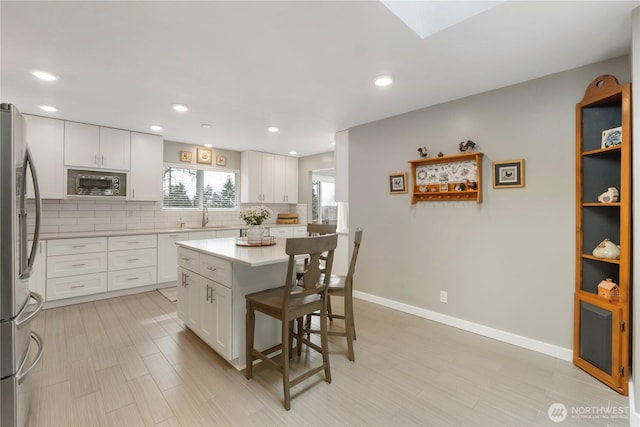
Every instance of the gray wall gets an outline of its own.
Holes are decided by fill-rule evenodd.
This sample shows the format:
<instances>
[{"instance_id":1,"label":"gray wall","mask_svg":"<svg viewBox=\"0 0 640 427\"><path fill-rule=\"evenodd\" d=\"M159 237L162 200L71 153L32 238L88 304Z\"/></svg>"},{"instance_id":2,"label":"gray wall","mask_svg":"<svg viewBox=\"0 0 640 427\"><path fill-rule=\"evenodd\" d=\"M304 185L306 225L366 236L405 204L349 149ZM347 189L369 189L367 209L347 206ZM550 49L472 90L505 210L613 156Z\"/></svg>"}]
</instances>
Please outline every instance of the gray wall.
<instances>
[{"instance_id":1,"label":"gray wall","mask_svg":"<svg viewBox=\"0 0 640 427\"><path fill-rule=\"evenodd\" d=\"M365 236L358 264L358 278L353 287L358 291L461 319L568 349L572 347L575 233L575 104L581 100L588 83L601 74L613 74L624 84L630 80L630 58L623 57L386 119L349 129L349 180L350 228L363 227ZM388 173L401 170L410 171L406 161L419 158L417 147L426 145L434 156L439 150L448 155L459 153L457 144L468 139L475 141L483 154L483 202L420 202L411 206L409 194L388 195ZM491 161L525 159L525 187L521 189L492 189ZM448 291L448 304L439 303L439 290Z\"/></svg>"}]
</instances>

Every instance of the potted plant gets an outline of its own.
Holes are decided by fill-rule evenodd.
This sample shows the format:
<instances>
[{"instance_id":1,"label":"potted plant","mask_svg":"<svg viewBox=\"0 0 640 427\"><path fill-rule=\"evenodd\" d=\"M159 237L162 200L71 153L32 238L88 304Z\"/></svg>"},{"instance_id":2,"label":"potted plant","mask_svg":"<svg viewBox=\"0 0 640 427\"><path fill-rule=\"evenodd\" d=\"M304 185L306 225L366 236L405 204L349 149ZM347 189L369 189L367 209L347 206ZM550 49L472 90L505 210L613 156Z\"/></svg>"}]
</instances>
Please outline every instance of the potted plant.
<instances>
[{"instance_id":1,"label":"potted plant","mask_svg":"<svg viewBox=\"0 0 640 427\"><path fill-rule=\"evenodd\" d=\"M263 222L272 216L273 212L274 211L262 205L260 206L254 206L250 208L241 210L240 213L240 218L244 220L249 227L247 231L247 241L251 243L258 243L263 241L264 229L262 226Z\"/></svg>"}]
</instances>

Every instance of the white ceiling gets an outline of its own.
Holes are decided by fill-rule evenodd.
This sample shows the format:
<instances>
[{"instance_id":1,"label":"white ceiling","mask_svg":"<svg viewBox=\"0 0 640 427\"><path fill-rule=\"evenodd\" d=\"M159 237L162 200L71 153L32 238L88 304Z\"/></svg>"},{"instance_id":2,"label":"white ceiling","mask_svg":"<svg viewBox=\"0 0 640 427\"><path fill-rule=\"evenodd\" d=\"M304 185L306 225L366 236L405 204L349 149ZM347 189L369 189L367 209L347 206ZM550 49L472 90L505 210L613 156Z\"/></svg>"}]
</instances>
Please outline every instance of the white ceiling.
<instances>
[{"instance_id":1,"label":"white ceiling","mask_svg":"<svg viewBox=\"0 0 640 427\"><path fill-rule=\"evenodd\" d=\"M167 140L238 150L252 149L285 154L294 149L301 156L330 151L335 132L364 123L630 53L631 13L640 1L532 1L506 1L422 39L379 1L270 2L180 2L16 2L0 1L1 56L0 101L16 104L23 112L147 132L151 124L160 124ZM55 82L38 81L28 72L34 69L48 70L61 78ZM374 87L372 80L383 73L394 77L394 84L385 88ZM178 114L169 107L175 102L188 104L190 111ZM43 113L38 105L56 105L58 113ZM272 135L265 129L271 125L280 126L281 132ZM200 127L204 122L213 125L208 129Z\"/></svg>"}]
</instances>

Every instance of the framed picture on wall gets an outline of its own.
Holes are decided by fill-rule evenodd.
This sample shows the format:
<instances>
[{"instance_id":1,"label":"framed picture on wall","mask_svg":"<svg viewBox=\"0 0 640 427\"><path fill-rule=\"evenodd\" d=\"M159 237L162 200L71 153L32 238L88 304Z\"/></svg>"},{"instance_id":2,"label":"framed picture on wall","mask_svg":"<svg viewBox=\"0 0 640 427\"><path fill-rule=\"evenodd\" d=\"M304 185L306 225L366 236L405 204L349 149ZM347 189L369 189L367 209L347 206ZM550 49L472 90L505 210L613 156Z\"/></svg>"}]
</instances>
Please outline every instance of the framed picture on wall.
<instances>
[{"instance_id":1,"label":"framed picture on wall","mask_svg":"<svg viewBox=\"0 0 640 427\"><path fill-rule=\"evenodd\" d=\"M407 187L407 172L397 172L389 175L389 194L399 194L408 192Z\"/></svg>"},{"instance_id":2,"label":"framed picture on wall","mask_svg":"<svg viewBox=\"0 0 640 427\"><path fill-rule=\"evenodd\" d=\"M196 159L197 163L203 164L207 164L211 165L212 164L212 160L213 154L212 149L198 147L196 150Z\"/></svg>"},{"instance_id":3,"label":"framed picture on wall","mask_svg":"<svg viewBox=\"0 0 640 427\"><path fill-rule=\"evenodd\" d=\"M180 161L185 162L192 162L192 152L190 151L180 151Z\"/></svg>"},{"instance_id":4,"label":"framed picture on wall","mask_svg":"<svg viewBox=\"0 0 640 427\"><path fill-rule=\"evenodd\" d=\"M518 160L498 161L492 163L493 188L499 189L506 188L519 188L524 187L524 159L516 159Z\"/></svg>"},{"instance_id":5,"label":"framed picture on wall","mask_svg":"<svg viewBox=\"0 0 640 427\"><path fill-rule=\"evenodd\" d=\"M227 162L226 156L220 155L216 155L216 165L219 166L226 166L226 160Z\"/></svg>"}]
</instances>

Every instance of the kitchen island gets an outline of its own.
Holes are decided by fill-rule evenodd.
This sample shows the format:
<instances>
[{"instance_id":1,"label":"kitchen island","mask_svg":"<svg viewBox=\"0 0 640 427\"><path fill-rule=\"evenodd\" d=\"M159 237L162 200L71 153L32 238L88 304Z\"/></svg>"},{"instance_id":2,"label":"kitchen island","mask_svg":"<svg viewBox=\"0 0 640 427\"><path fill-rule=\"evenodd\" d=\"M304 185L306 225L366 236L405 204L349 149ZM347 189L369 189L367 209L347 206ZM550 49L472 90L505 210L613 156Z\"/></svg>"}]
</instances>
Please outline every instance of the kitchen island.
<instances>
[{"instance_id":1,"label":"kitchen island","mask_svg":"<svg viewBox=\"0 0 640 427\"><path fill-rule=\"evenodd\" d=\"M285 238L276 238L276 245L257 247L237 246L235 237L175 242L178 247L178 301L177 306L178 316L197 335L238 370L245 369L245 294L284 285L287 268L288 257L285 252ZM256 313L256 346L260 348L268 348L280 342L281 328L280 322L270 317Z\"/></svg>"}]
</instances>

